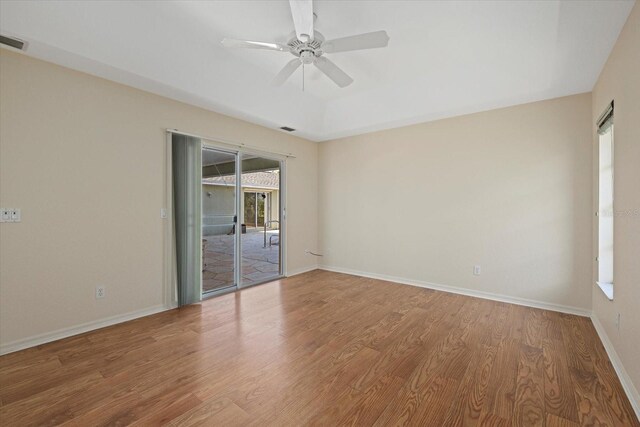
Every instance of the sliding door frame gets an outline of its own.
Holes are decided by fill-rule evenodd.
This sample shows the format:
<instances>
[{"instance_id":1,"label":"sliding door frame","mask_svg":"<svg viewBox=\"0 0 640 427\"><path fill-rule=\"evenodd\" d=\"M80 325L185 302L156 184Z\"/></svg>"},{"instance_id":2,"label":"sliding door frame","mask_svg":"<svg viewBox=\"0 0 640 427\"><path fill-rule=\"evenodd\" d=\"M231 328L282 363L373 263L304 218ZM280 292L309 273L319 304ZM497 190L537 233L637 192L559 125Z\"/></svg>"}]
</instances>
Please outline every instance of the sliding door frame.
<instances>
[{"instance_id":1,"label":"sliding door frame","mask_svg":"<svg viewBox=\"0 0 640 427\"><path fill-rule=\"evenodd\" d=\"M252 155L271 160L278 161L280 168L280 180L279 196L280 200L279 211L280 219L279 270L277 275L267 281L277 280L283 277L286 270L285 262L286 258L286 245L285 241L286 229L285 183L285 179L286 157L280 156L276 154L270 154L260 151L242 148L229 148L226 144L203 138L201 138L201 144L203 149L210 149L224 152L235 155L235 163L236 185L235 192L236 214L237 218L235 232L234 274L235 286L217 291L208 292L207 295L203 295L203 299L205 299L229 292L261 284L266 282L260 282L249 285L242 284L242 218L243 214L242 169L242 159L243 155Z\"/></svg>"},{"instance_id":2,"label":"sliding door frame","mask_svg":"<svg viewBox=\"0 0 640 427\"><path fill-rule=\"evenodd\" d=\"M241 262L242 250L240 217L242 205L241 199L242 189L241 181L242 165L242 154L252 155L280 162L280 170L279 212L280 216L280 267L278 275L268 281L275 280L286 276L287 269L287 246L286 242L287 230L287 195L286 186L287 158L296 158L292 154L271 152L257 148L250 147L245 144L183 132L175 129L166 129L165 159L166 163L165 197L161 217L165 221L164 246L164 287L163 298L165 307L174 308L178 306L177 293L177 272L175 256L175 233L173 213L173 207L172 140L172 135L177 134L195 137L200 139L202 148L206 147L216 150L236 154L236 181L241 185L236 185L236 211L238 215L238 221L236 225L236 249L234 257L236 286L227 288L221 291L208 293L206 298L265 283L261 282L250 285L242 285L241 274L242 267ZM199 257L202 261L202 252Z\"/></svg>"}]
</instances>

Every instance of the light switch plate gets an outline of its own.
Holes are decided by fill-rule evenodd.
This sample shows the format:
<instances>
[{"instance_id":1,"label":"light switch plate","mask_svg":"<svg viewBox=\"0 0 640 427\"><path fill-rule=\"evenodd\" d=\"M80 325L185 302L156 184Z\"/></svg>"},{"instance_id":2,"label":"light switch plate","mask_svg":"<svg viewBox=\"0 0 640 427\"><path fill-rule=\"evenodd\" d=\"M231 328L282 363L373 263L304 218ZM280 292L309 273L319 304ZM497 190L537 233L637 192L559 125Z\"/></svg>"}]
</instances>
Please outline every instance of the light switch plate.
<instances>
[{"instance_id":1,"label":"light switch plate","mask_svg":"<svg viewBox=\"0 0 640 427\"><path fill-rule=\"evenodd\" d=\"M15 209L11 209L10 214L11 218L11 222L21 222L21 209L17 208L13 208Z\"/></svg>"},{"instance_id":2,"label":"light switch plate","mask_svg":"<svg viewBox=\"0 0 640 427\"><path fill-rule=\"evenodd\" d=\"M95 290L95 298L97 299L101 299L105 297L106 291L106 290L104 286L97 286Z\"/></svg>"}]
</instances>

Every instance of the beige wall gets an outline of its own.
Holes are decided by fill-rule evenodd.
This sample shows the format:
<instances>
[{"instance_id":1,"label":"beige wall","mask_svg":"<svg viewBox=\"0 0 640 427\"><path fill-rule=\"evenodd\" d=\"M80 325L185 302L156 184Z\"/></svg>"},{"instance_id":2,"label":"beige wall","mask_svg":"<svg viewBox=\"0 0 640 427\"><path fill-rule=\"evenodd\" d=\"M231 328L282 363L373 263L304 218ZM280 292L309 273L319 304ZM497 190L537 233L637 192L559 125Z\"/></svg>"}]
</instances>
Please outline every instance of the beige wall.
<instances>
[{"instance_id":1,"label":"beige wall","mask_svg":"<svg viewBox=\"0 0 640 427\"><path fill-rule=\"evenodd\" d=\"M597 177L597 142L595 122L608 103L613 99L615 104L614 119L614 210L616 214L614 218L614 300L610 302L596 285L592 286L594 314L603 326L635 387L635 400L640 403L640 376L640 164L640 5L636 3L593 90L592 128L594 160L592 176ZM594 179L594 187L592 211L597 211L597 183ZM597 279L597 267L594 261L592 283ZM594 226L593 249L597 248L597 234ZM620 329L616 328L615 321L619 312L621 318Z\"/></svg>"},{"instance_id":2,"label":"beige wall","mask_svg":"<svg viewBox=\"0 0 640 427\"><path fill-rule=\"evenodd\" d=\"M577 95L321 143L319 161L320 244L325 255L321 263L332 268L432 283L585 309L591 308L591 94ZM473 276L473 265L481 265L481 276Z\"/></svg>"},{"instance_id":3,"label":"beige wall","mask_svg":"<svg viewBox=\"0 0 640 427\"><path fill-rule=\"evenodd\" d=\"M176 128L190 132L243 142L269 150L292 153L297 157L287 161L288 230L288 272L315 267L316 259L304 253L305 248L315 248L317 240L317 144L287 134L244 122L71 70L0 49L0 206L22 208L22 223L2 224L0 230L0 344L5 345L14 341L163 304L163 244L165 221L160 218L160 209L165 206L165 128ZM106 285L106 298L96 301L94 294L96 285Z\"/></svg>"}]
</instances>

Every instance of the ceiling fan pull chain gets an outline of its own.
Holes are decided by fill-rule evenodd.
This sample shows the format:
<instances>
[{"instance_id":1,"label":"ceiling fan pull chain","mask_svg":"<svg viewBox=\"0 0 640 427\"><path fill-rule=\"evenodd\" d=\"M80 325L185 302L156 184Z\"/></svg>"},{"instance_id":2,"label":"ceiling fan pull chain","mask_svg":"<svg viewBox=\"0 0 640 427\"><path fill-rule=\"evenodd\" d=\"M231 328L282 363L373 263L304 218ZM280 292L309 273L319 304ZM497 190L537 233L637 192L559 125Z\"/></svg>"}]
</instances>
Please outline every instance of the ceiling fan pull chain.
<instances>
[{"instance_id":1,"label":"ceiling fan pull chain","mask_svg":"<svg viewBox=\"0 0 640 427\"><path fill-rule=\"evenodd\" d=\"M302 90L304 93L305 89L305 65L303 62L302 67L302 78L303 76L302 83Z\"/></svg>"}]
</instances>

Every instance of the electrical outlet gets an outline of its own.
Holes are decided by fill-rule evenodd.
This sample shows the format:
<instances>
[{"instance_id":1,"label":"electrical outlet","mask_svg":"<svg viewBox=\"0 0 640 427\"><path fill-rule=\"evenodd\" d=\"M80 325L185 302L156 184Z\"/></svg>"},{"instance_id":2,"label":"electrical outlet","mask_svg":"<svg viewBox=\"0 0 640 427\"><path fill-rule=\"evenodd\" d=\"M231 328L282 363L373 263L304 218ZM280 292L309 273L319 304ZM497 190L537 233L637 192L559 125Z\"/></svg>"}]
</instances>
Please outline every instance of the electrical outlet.
<instances>
[{"instance_id":1,"label":"electrical outlet","mask_svg":"<svg viewBox=\"0 0 640 427\"><path fill-rule=\"evenodd\" d=\"M21 209L17 209L15 208L10 210L11 222L21 222Z\"/></svg>"},{"instance_id":2,"label":"electrical outlet","mask_svg":"<svg viewBox=\"0 0 640 427\"><path fill-rule=\"evenodd\" d=\"M479 265L475 265L473 270L473 274L477 276L479 276L481 273L481 266Z\"/></svg>"},{"instance_id":3,"label":"electrical outlet","mask_svg":"<svg viewBox=\"0 0 640 427\"><path fill-rule=\"evenodd\" d=\"M167 209L165 208L161 208L160 212L160 216L162 219L166 219L167 217Z\"/></svg>"},{"instance_id":4,"label":"electrical outlet","mask_svg":"<svg viewBox=\"0 0 640 427\"><path fill-rule=\"evenodd\" d=\"M97 288L96 286L95 295L96 299L100 299L105 297L105 287L103 286L98 286Z\"/></svg>"},{"instance_id":5,"label":"electrical outlet","mask_svg":"<svg viewBox=\"0 0 640 427\"><path fill-rule=\"evenodd\" d=\"M21 222L21 209L17 208L0 208L0 222Z\"/></svg>"},{"instance_id":6,"label":"electrical outlet","mask_svg":"<svg viewBox=\"0 0 640 427\"><path fill-rule=\"evenodd\" d=\"M620 330L620 325L621 317L620 313L617 313L615 320L615 325L618 331Z\"/></svg>"},{"instance_id":7,"label":"electrical outlet","mask_svg":"<svg viewBox=\"0 0 640 427\"><path fill-rule=\"evenodd\" d=\"M9 208L0 208L0 222L11 222L11 209Z\"/></svg>"}]
</instances>

